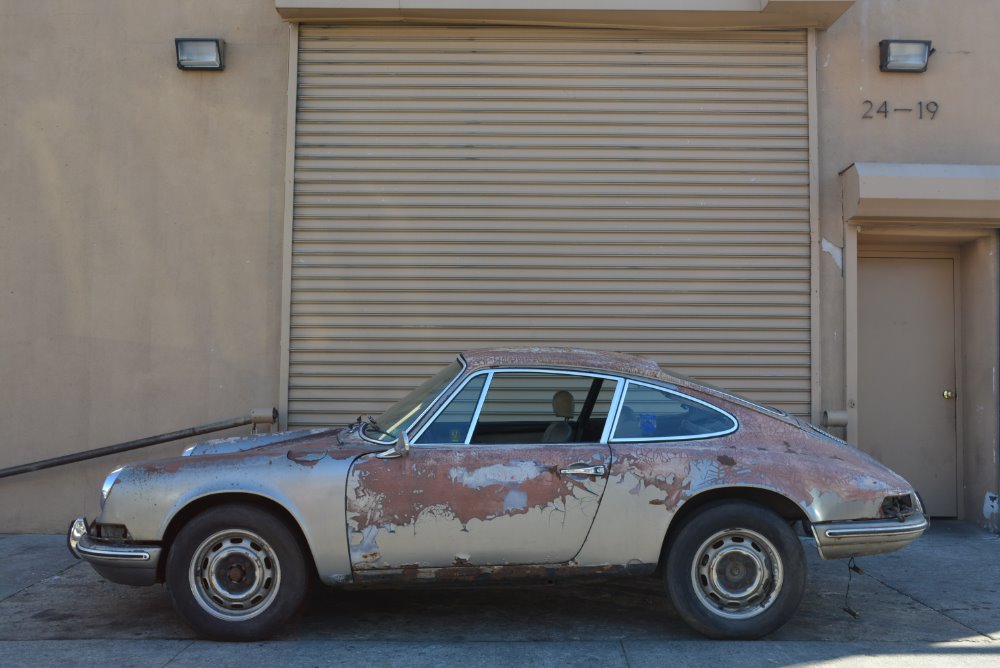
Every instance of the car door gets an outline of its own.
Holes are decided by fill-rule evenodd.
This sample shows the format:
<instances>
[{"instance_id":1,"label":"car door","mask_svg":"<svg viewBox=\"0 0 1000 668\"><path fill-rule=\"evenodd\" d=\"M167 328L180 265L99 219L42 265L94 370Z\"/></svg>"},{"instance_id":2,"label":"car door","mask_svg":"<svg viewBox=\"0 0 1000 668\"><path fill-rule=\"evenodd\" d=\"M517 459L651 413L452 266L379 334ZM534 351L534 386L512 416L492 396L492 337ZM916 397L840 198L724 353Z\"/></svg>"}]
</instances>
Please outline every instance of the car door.
<instances>
[{"instance_id":1,"label":"car door","mask_svg":"<svg viewBox=\"0 0 1000 668\"><path fill-rule=\"evenodd\" d=\"M607 442L607 414L620 382L614 378L577 373L515 370L490 370L471 375L429 421L410 435L412 444L406 456L385 459L374 453L358 458L351 468L347 490L348 529L354 571L390 569L566 563L578 553L591 527L606 485L612 457Z\"/></svg>"}]
</instances>

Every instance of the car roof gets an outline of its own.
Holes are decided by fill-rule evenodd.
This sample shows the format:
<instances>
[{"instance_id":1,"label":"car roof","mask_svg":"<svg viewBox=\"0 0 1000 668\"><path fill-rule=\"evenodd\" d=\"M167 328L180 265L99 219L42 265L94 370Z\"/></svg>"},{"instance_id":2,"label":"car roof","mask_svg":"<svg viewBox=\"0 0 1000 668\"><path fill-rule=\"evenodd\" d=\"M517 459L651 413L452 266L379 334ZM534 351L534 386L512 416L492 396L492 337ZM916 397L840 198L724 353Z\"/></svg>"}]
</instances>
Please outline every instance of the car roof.
<instances>
[{"instance_id":1,"label":"car roof","mask_svg":"<svg viewBox=\"0 0 1000 668\"><path fill-rule=\"evenodd\" d=\"M714 397L739 404L767 414L790 424L798 424L796 419L780 410L759 404L720 388L716 388L685 376L661 369L655 361L640 356L593 349L562 347L527 347L523 348L497 348L470 350L459 355L470 371L494 368L547 368L577 370L653 379L689 390L694 389Z\"/></svg>"},{"instance_id":2,"label":"car roof","mask_svg":"<svg viewBox=\"0 0 1000 668\"><path fill-rule=\"evenodd\" d=\"M664 374L656 362L639 356L599 350L563 347L531 347L527 348L503 348L481 349L466 352L461 355L470 370L510 367L577 369L661 379L672 379L669 374Z\"/></svg>"}]
</instances>

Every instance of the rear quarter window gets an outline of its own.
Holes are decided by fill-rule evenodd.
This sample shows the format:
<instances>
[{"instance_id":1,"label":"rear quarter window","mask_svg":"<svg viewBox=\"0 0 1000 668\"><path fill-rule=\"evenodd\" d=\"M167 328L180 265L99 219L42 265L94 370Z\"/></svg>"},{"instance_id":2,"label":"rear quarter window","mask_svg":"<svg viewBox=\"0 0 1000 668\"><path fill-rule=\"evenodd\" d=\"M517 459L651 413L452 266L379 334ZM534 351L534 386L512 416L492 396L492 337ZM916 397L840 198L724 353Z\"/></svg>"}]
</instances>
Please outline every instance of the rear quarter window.
<instances>
[{"instance_id":1,"label":"rear quarter window","mask_svg":"<svg viewBox=\"0 0 1000 668\"><path fill-rule=\"evenodd\" d=\"M702 439L720 436L734 432L739 427L736 419L724 411L692 397L634 381L628 381L612 433L611 441L649 441Z\"/></svg>"}]
</instances>

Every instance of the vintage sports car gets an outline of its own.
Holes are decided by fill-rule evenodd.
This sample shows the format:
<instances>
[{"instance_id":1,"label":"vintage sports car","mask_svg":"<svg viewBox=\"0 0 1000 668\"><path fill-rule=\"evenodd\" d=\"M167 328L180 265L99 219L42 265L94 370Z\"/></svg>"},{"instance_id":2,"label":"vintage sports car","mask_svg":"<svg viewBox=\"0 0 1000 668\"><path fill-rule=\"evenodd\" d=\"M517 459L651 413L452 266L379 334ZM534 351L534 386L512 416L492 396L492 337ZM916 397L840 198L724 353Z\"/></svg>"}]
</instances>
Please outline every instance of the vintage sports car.
<instances>
[{"instance_id":1,"label":"vintage sports car","mask_svg":"<svg viewBox=\"0 0 1000 668\"><path fill-rule=\"evenodd\" d=\"M467 352L382 415L342 427L213 440L190 447L179 457L129 464L113 471L102 486L100 515L92 522L77 518L68 535L70 550L111 581L137 586L165 581L177 611L202 635L223 640L260 639L278 630L299 609L312 576L332 586L542 580L576 577L662 574L667 594L684 620L706 636L754 639L777 629L793 615L804 593L807 566L795 523L810 531L821 556L828 559L882 553L905 547L928 526L917 494L904 479L841 440L787 414L660 369L655 362L632 356L586 350L535 348Z\"/></svg>"}]
</instances>

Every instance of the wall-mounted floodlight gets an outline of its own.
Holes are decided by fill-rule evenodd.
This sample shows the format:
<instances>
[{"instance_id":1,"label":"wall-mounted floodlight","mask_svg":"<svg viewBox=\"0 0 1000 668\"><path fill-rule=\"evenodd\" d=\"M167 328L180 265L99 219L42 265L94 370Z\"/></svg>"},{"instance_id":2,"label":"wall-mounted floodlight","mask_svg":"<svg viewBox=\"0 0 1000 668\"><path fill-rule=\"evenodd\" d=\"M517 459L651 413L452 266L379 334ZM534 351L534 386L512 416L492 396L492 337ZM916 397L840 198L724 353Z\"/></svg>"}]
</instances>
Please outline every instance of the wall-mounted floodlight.
<instances>
[{"instance_id":1,"label":"wall-mounted floodlight","mask_svg":"<svg viewBox=\"0 0 1000 668\"><path fill-rule=\"evenodd\" d=\"M921 73L927 70L929 58L934 51L929 40L883 40L879 42L880 54L880 72L900 72Z\"/></svg>"},{"instance_id":2,"label":"wall-mounted floodlight","mask_svg":"<svg viewBox=\"0 0 1000 668\"><path fill-rule=\"evenodd\" d=\"M177 62L178 68L182 70L225 70L224 57L225 43L223 39L217 38L175 38Z\"/></svg>"}]
</instances>

